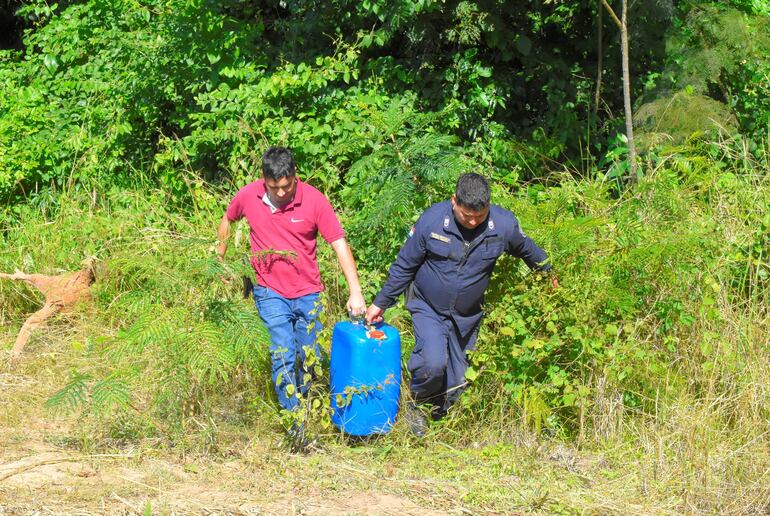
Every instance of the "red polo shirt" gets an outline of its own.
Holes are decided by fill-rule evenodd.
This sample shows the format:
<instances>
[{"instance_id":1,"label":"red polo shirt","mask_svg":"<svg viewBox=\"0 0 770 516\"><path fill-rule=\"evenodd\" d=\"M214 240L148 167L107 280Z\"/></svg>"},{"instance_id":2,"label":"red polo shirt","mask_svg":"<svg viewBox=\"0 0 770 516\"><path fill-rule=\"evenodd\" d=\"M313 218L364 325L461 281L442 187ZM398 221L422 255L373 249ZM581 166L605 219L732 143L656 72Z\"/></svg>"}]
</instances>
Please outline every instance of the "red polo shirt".
<instances>
[{"instance_id":1,"label":"red polo shirt","mask_svg":"<svg viewBox=\"0 0 770 516\"><path fill-rule=\"evenodd\" d=\"M319 231L326 241L330 243L344 237L344 232L327 198L315 188L298 180L294 199L283 208L275 209L262 200L266 192L264 180L260 179L241 188L231 202L226 211L227 218L233 222L245 217L250 227L251 261L259 284L273 290L286 298L295 298L323 290L316 258L317 236Z\"/></svg>"}]
</instances>

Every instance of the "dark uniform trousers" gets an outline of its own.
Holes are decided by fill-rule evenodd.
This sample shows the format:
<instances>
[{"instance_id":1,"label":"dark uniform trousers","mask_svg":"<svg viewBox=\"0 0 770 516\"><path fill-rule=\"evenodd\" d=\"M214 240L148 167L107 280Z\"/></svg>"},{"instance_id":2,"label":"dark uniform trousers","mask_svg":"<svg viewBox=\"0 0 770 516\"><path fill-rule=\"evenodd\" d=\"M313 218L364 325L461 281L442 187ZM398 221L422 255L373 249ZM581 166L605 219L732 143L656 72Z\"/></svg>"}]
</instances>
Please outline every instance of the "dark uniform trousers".
<instances>
[{"instance_id":1,"label":"dark uniform trousers","mask_svg":"<svg viewBox=\"0 0 770 516\"><path fill-rule=\"evenodd\" d=\"M415 344L408 363L408 369L411 375L410 391L418 404L431 404L433 417L443 417L451 406L459 397L467 385L465 373L469 365L466 352L474 350L478 332L479 324L469 333L463 336L452 318L437 313L423 301L415 299L409 302L408 307L412 315L415 338Z\"/></svg>"}]
</instances>

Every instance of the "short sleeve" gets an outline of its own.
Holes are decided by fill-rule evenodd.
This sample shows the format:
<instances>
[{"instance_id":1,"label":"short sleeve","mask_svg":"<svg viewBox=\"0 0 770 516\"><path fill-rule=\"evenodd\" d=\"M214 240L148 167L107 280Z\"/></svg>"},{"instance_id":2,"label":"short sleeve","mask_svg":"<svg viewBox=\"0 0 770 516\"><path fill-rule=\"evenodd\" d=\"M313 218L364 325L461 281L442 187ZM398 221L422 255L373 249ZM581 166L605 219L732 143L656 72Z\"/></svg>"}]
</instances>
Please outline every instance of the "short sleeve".
<instances>
[{"instance_id":1,"label":"short sleeve","mask_svg":"<svg viewBox=\"0 0 770 516\"><path fill-rule=\"evenodd\" d=\"M327 243L331 243L341 238L345 237L345 233L337 217L331 204L325 196L320 193L316 205L316 213L318 230Z\"/></svg>"},{"instance_id":2,"label":"short sleeve","mask_svg":"<svg viewBox=\"0 0 770 516\"><path fill-rule=\"evenodd\" d=\"M243 189L241 189L235 196L231 201L226 211L227 218L230 222L234 222L241 219L244 216L243 211L243 204L242 200L243 196Z\"/></svg>"}]
</instances>

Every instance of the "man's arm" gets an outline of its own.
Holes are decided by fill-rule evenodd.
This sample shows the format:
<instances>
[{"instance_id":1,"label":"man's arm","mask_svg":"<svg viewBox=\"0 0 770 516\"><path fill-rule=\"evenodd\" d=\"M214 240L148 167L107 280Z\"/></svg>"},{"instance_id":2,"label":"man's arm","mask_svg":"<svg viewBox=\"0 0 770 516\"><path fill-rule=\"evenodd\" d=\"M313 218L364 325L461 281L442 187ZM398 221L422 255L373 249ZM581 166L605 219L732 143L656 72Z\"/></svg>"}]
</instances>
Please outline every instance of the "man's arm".
<instances>
[{"instance_id":1,"label":"man's arm","mask_svg":"<svg viewBox=\"0 0 770 516\"><path fill-rule=\"evenodd\" d=\"M513 226L508 234L508 240L506 244L506 251L511 255L522 259L530 269L545 272L550 271L551 267L547 253L530 238L522 229L516 217L511 213Z\"/></svg>"},{"instance_id":2,"label":"man's arm","mask_svg":"<svg viewBox=\"0 0 770 516\"><path fill-rule=\"evenodd\" d=\"M226 253L227 247L227 240L229 236L230 228L230 221L225 213L222 218L218 227L217 232L217 255L220 260L223 260Z\"/></svg>"},{"instance_id":3,"label":"man's arm","mask_svg":"<svg viewBox=\"0 0 770 516\"><path fill-rule=\"evenodd\" d=\"M508 253L512 255L520 258L526 263L529 268L546 274L550 276L552 289L557 289L559 286L558 278L553 270L547 253L528 236L523 232L518 221L514 215L513 219L514 225L512 237L508 243Z\"/></svg>"},{"instance_id":4,"label":"man's arm","mask_svg":"<svg viewBox=\"0 0 770 516\"><path fill-rule=\"evenodd\" d=\"M365 318L368 323L382 321L382 313L394 303L397 296L403 292L413 280L417 271L424 261L426 251L421 229L420 220L415 226L415 233L409 237L399 252L396 259L390 267L387 281L375 298L374 302L367 310Z\"/></svg>"},{"instance_id":5,"label":"man's arm","mask_svg":"<svg viewBox=\"0 0 770 516\"><path fill-rule=\"evenodd\" d=\"M349 298L346 305L348 312L354 315L360 315L364 313L366 309L365 301L363 297L360 283L354 258L345 238L340 238L330 243L336 254L339 264L347 281L349 288Z\"/></svg>"}]
</instances>

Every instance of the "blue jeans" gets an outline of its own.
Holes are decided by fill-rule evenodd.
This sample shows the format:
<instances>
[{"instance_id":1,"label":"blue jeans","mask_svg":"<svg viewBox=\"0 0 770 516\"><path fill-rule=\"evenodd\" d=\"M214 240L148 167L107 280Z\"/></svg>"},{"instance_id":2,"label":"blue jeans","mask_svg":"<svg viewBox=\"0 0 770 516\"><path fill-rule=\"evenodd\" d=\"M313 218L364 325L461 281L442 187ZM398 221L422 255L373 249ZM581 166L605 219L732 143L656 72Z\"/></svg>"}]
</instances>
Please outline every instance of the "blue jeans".
<instances>
[{"instance_id":1,"label":"blue jeans","mask_svg":"<svg viewBox=\"0 0 770 516\"><path fill-rule=\"evenodd\" d=\"M298 405L297 393L306 394L309 388L306 376L313 377L313 372L304 367L307 355L312 351L320 360L320 349L316 341L316 337L322 326L318 318L322 309L317 292L297 298L288 299L263 286L255 285L253 289L253 295L259 315L265 324L271 337L270 351L272 364L272 378L280 406L292 412Z\"/></svg>"}]
</instances>

